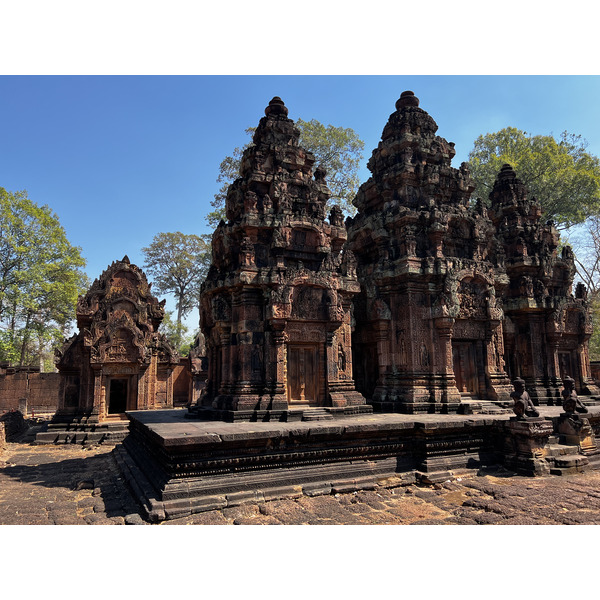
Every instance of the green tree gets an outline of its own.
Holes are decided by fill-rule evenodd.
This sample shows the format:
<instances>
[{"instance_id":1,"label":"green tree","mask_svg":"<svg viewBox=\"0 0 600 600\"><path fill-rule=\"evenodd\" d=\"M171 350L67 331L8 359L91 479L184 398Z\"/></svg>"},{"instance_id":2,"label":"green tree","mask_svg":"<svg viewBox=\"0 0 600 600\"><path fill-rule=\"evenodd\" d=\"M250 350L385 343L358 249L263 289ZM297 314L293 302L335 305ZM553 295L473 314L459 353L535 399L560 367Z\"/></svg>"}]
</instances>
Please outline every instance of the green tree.
<instances>
[{"instance_id":1,"label":"green tree","mask_svg":"<svg viewBox=\"0 0 600 600\"><path fill-rule=\"evenodd\" d=\"M89 280L82 270L85 265L80 248L71 246L57 216L46 206L39 206L29 199L26 191L12 193L0 187L0 326L2 330L0 348L1 359L25 365L42 359L50 345L61 341L74 317L78 294L85 292Z\"/></svg>"},{"instance_id":2,"label":"green tree","mask_svg":"<svg viewBox=\"0 0 600 600\"><path fill-rule=\"evenodd\" d=\"M584 227L577 227L568 240L575 253L575 265L577 272L577 280L581 281L587 288L591 315L592 319L593 331L589 346L591 360L600 360L600 216L593 216L587 220Z\"/></svg>"},{"instance_id":3,"label":"green tree","mask_svg":"<svg viewBox=\"0 0 600 600\"><path fill-rule=\"evenodd\" d=\"M510 126L497 132L479 136L469 154L469 164L476 188L473 194L487 201L497 175L503 164L508 163L513 167L519 177L528 187L531 195L540 202L545 218L554 220L560 230L582 222L589 217L600 213L600 159L586 151L587 143L582 137L563 132L557 142L552 135L533 135Z\"/></svg>"},{"instance_id":4,"label":"green tree","mask_svg":"<svg viewBox=\"0 0 600 600\"><path fill-rule=\"evenodd\" d=\"M163 320L158 330L165 335L169 341L177 350L181 356L187 356L194 341L195 333L189 334L189 328L183 323L177 324L173 319L173 315L172 311L167 311Z\"/></svg>"},{"instance_id":5,"label":"green tree","mask_svg":"<svg viewBox=\"0 0 600 600\"><path fill-rule=\"evenodd\" d=\"M206 241L196 235L187 235L180 232L172 233L159 233L155 235L150 245L141 249L145 258L144 269L152 277L154 286L153 290L159 294L171 294L175 296L177 313L176 326L180 333L175 339L177 348L181 345L182 335L182 320L194 308L199 305L199 295L200 285L206 275L208 266L206 261L209 254L209 247Z\"/></svg>"},{"instance_id":6,"label":"green tree","mask_svg":"<svg viewBox=\"0 0 600 600\"><path fill-rule=\"evenodd\" d=\"M325 126L316 120L306 121L298 118L296 125L300 131L299 145L315 155L315 165L321 165L327 172L327 184L332 193L330 204L338 204L348 214L352 215L357 211L351 203L358 190L359 184L358 170L363 157L364 143L352 129L332 126ZM217 182L222 185L211 203L214 209L207 216L207 221L212 228L216 227L220 221L225 219L225 201L228 187L239 175L241 159L245 149L251 146L253 142L249 142L244 146L235 148L230 156L226 156L220 164ZM245 132L252 136L257 128L248 128Z\"/></svg>"}]
</instances>

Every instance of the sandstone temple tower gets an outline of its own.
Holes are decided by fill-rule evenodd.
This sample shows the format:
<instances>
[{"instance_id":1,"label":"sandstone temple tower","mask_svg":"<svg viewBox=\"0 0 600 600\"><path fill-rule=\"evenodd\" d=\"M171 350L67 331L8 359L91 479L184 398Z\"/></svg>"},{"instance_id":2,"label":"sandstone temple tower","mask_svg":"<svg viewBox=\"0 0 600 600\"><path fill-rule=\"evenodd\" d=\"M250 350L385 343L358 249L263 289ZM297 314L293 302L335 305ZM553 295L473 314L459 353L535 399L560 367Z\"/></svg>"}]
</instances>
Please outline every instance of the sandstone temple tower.
<instances>
[{"instance_id":1,"label":"sandstone temple tower","mask_svg":"<svg viewBox=\"0 0 600 600\"><path fill-rule=\"evenodd\" d=\"M349 227L349 245L358 260L358 277L363 291L356 302L355 316L357 325L353 341L358 389L369 398L376 409L406 412L456 411L462 398L478 397L496 400L508 400L511 389L505 368L501 302L497 301L509 283L505 271L497 266L497 256L503 251L494 236L494 227L480 203L473 207L469 202L473 187L466 164L457 169L450 164L455 152L453 144L436 135L437 124L419 105L419 101L412 92L404 92L383 131L382 139L367 165L373 175L360 189L354 202L359 211Z\"/></svg>"},{"instance_id":2,"label":"sandstone temple tower","mask_svg":"<svg viewBox=\"0 0 600 600\"><path fill-rule=\"evenodd\" d=\"M530 396L539 404L561 404L560 393L566 375L574 379L580 394L596 394L600 392L591 377L588 352L588 343L592 331L586 289L581 283L576 286L575 297L571 293L575 271L574 258L570 247L565 246L559 255L558 248L559 235L552 223L541 224L541 207L536 200L528 197L526 188L509 165L504 165L497 178L490 196L491 208L489 213L496 227L496 235L502 244L504 265L510 282L504 297L506 360L510 376L524 378Z\"/></svg>"},{"instance_id":3,"label":"sandstone temple tower","mask_svg":"<svg viewBox=\"0 0 600 600\"><path fill-rule=\"evenodd\" d=\"M574 377L580 394L595 395L600 392L591 379L588 350L591 327L585 288L581 284L571 293L575 270L572 252L568 246L558 255L558 233L551 223L542 224L540 204L527 196L527 190L509 165L502 167L490 196L490 209L471 197L473 187L466 164L451 168L455 145L436 135L437 123L423 110L413 92L402 93L368 164L372 177L362 185L354 202L359 212L349 225L348 245L356 257L361 294L354 299L356 328L352 339L357 387L377 410L409 412L449 412L461 409L461 403L472 398L508 402L512 379L522 376L536 404L559 404L563 377Z\"/></svg>"},{"instance_id":4,"label":"sandstone temple tower","mask_svg":"<svg viewBox=\"0 0 600 600\"><path fill-rule=\"evenodd\" d=\"M229 188L226 200L227 223L221 222L213 235L212 246L213 261L201 293L201 329L205 336L209 370L203 404L237 415L268 411L271 415L295 407L349 407L366 405L363 396L354 388L351 343L351 302L360 289L356 275L356 261L351 251L344 249L347 235L341 210L334 206L326 221L326 204L330 196L323 168L313 170L314 156L298 145L299 133L280 98L276 97L269 103L254 135L253 144L242 156L240 176Z\"/></svg>"}]
</instances>

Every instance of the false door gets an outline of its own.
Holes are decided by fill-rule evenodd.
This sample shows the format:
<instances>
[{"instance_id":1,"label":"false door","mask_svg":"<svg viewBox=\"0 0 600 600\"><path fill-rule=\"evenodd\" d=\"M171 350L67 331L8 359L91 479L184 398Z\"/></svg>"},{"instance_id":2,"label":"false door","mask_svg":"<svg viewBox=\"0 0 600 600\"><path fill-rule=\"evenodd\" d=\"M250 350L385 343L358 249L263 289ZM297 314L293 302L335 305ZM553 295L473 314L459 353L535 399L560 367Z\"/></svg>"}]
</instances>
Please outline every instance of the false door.
<instances>
[{"instance_id":1,"label":"false door","mask_svg":"<svg viewBox=\"0 0 600 600\"><path fill-rule=\"evenodd\" d=\"M453 344L453 363L456 385L460 393L468 395L477 396L479 392L478 376L477 371L477 361L476 342L470 341L455 341Z\"/></svg>"},{"instance_id":2,"label":"false door","mask_svg":"<svg viewBox=\"0 0 600 600\"><path fill-rule=\"evenodd\" d=\"M288 363L287 367L288 377L288 404L318 405L318 349L316 345L290 345L288 348Z\"/></svg>"}]
</instances>

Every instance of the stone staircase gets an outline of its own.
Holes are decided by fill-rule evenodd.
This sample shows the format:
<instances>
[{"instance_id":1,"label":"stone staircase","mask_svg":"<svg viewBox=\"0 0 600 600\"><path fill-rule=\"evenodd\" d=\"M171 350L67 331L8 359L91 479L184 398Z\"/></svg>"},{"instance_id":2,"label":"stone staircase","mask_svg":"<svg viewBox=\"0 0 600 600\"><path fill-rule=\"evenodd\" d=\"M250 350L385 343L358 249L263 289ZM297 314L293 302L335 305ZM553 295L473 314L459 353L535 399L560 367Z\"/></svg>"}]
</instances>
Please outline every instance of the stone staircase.
<instances>
[{"instance_id":1,"label":"stone staircase","mask_svg":"<svg viewBox=\"0 0 600 600\"><path fill-rule=\"evenodd\" d=\"M129 433L129 420L114 420L100 423L88 423L84 421L76 421L67 423L51 422L45 424L36 432L32 444L54 444L73 443L85 445L102 444L116 444L122 442Z\"/></svg>"},{"instance_id":2,"label":"stone staircase","mask_svg":"<svg viewBox=\"0 0 600 600\"><path fill-rule=\"evenodd\" d=\"M579 452L579 446L573 445L561 444L558 436L551 436L549 439L549 452L546 459L550 466L550 475L564 475L576 473L580 473L586 470L590 463L589 458Z\"/></svg>"},{"instance_id":3,"label":"stone staircase","mask_svg":"<svg viewBox=\"0 0 600 600\"><path fill-rule=\"evenodd\" d=\"M459 409L459 414L491 414L489 415L513 414L513 410L502 405L503 403L496 402L488 400L483 400L462 397Z\"/></svg>"},{"instance_id":4,"label":"stone staircase","mask_svg":"<svg viewBox=\"0 0 600 600\"><path fill-rule=\"evenodd\" d=\"M333 420L333 416L330 412L323 408L311 408L309 409L303 410L302 417L302 421L316 421Z\"/></svg>"}]
</instances>

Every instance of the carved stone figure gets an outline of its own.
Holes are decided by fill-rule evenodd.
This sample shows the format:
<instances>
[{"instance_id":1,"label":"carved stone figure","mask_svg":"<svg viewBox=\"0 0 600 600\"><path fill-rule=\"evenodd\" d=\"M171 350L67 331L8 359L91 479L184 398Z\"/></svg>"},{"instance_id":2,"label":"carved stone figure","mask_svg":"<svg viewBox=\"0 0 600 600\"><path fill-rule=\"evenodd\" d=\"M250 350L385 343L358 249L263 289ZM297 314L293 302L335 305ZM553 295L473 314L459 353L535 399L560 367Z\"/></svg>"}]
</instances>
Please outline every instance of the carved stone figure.
<instances>
[{"instance_id":1,"label":"carved stone figure","mask_svg":"<svg viewBox=\"0 0 600 600\"><path fill-rule=\"evenodd\" d=\"M563 378L564 388L561 393L563 400L563 408L566 413L588 413L588 410L579 399L575 390L575 381L570 377L568 376Z\"/></svg>"},{"instance_id":2,"label":"carved stone figure","mask_svg":"<svg viewBox=\"0 0 600 600\"><path fill-rule=\"evenodd\" d=\"M523 419L527 417L539 417L539 412L535 407L530 397L525 388L525 382L522 378L517 378L513 382L514 390L510 395L514 402L513 411L518 419Z\"/></svg>"}]
</instances>

